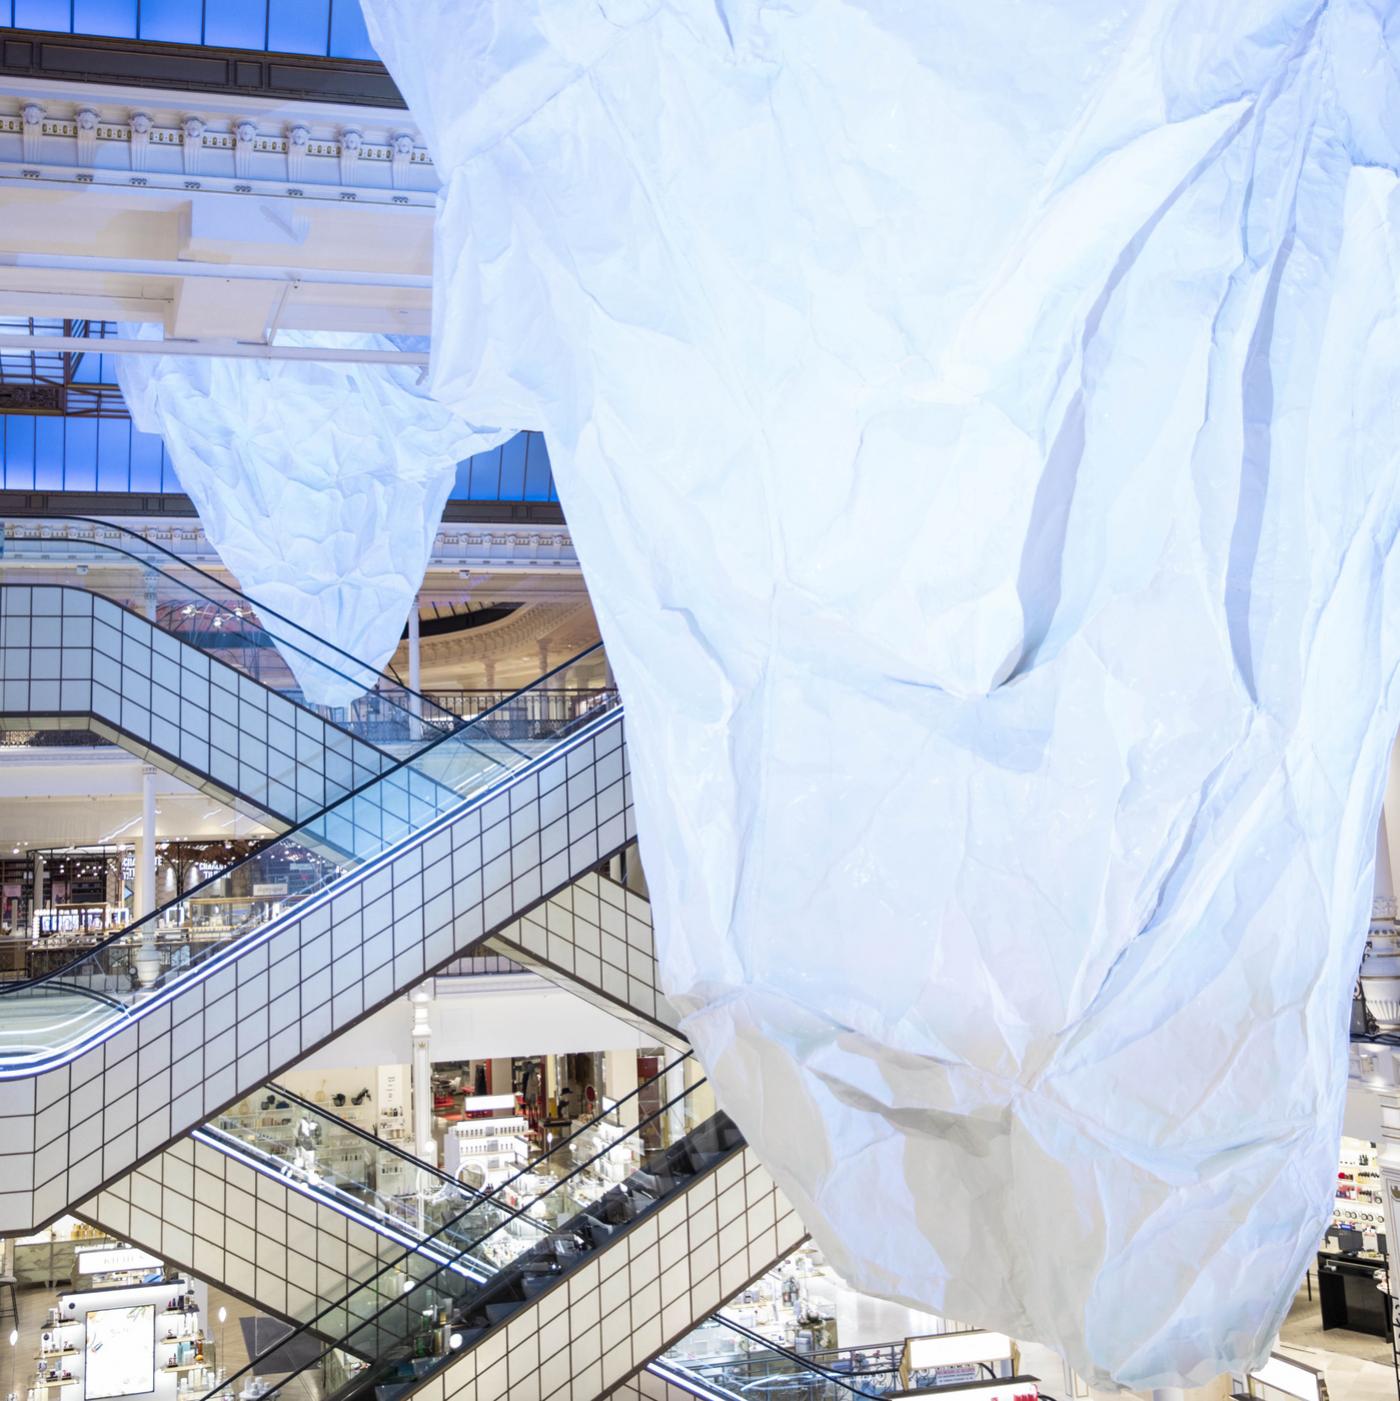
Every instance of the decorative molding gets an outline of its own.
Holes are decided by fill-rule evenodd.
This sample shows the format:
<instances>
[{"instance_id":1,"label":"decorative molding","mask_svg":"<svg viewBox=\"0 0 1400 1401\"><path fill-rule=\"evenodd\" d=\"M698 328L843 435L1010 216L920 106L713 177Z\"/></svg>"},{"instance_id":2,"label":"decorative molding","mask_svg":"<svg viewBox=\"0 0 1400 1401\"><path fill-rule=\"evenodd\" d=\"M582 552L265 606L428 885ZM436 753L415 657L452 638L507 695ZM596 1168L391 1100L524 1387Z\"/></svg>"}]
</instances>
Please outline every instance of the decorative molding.
<instances>
[{"instance_id":1,"label":"decorative molding","mask_svg":"<svg viewBox=\"0 0 1400 1401\"><path fill-rule=\"evenodd\" d=\"M348 128L341 133L339 148L340 185L346 186L354 184L357 167L364 141L363 132L356 128Z\"/></svg>"},{"instance_id":2,"label":"decorative molding","mask_svg":"<svg viewBox=\"0 0 1400 1401\"><path fill-rule=\"evenodd\" d=\"M235 145L234 149L235 163L235 174L238 179L246 179L252 174L252 162L257 134L256 123L248 119L243 119L234 125Z\"/></svg>"},{"instance_id":3,"label":"decorative molding","mask_svg":"<svg viewBox=\"0 0 1400 1401\"><path fill-rule=\"evenodd\" d=\"M393 186L397 188L406 183L409 169L414 155L414 146L413 137L407 133L400 132L394 135L391 145L392 149L391 174Z\"/></svg>"},{"instance_id":4,"label":"decorative molding","mask_svg":"<svg viewBox=\"0 0 1400 1401\"><path fill-rule=\"evenodd\" d=\"M173 519L152 519L130 514L123 516L120 529L97 520L89 525L73 521L57 529L45 516L59 510L95 514L118 501L115 494L89 494L76 501L73 494L5 493L6 537L32 540L53 537L59 556L65 558L62 541L75 538L86 541L129 541L129 532L181 556L187 563L222 571L222 563L195 515ZM431 569L459 567L465 549L470 550L474 563L483 572L519 564L525 552L532 546L553 556L560 576L578 576L579 567L569 534L556 525L515 525L503 531L444 524L437 533L429 563ZM24 516L25 510L45 512L28 523ZM550 626L561 627L566 619L559 616Z\"/></svg>"},{"instance_id":5,"label":"decorative molding","mask_svg":"<svg viewBox=\"0 0 1400 1401\"><path fill-rule=\"evenodd\" d=\"M203 152L203 139L207 123L198 115L189 115L181 122L183 170L188 175L195 175L199 173L201 159Z\"/></svg>"},{"instance_id":6,"label":"decorative molding","mask_svg":"<svg viewBox=\"0 0 1400 1401\"><path fill-rule=\"evenodd\" d=\"M498 622L462 632L422 637L420 643L423 666L438 666L451 663L480 662L518 655L537 647L545 639L562 629L592 619L591 604L584 601L576 603L548 603L525 605ZM589 627L592 634L580 645L585 646L597 640L596 631Z\"/></svg>"},{"instance_id":7,"label":"decorative molding","mask_svg":"<svg viewBox=\"0 0 1400 1401\"><path fill-rule=\"evenodd\" d=\"M97 132L100 120L99 114L93 108L83 107L77 112L75 118L75 135L79 165L90 166L95 164L97 141Z\"/></svg>"},{"instance_id":8,"label":"decorative molding","mask_svg":"<svg viewBox=\"0 0 1400 1401\"><path fill-rule=\"evenodd\" d=\"M293 182L300 182L305 176L307 152L311 137L310 129L305 124L297 123L288 127L285 139L286 145L288 178Z\"/></svg>"},{"instance_id":9,"label":"decorative molding","mask_svg":"<svg viewBox=\"0 0 1400 1401\"><path fill-rule=\"evenodd\" d=\"M129 165L133 172L145 171L153 124L151 117L146 112L136 111L131 114L128 121Z\"/></svg>"},{"instance_id":10,"label":"decorative molding","mask_svg":"<svg viewBox=\"0 0 1400 1401\"><path fill-rule=\"evenodd\" d=\"M36 163L41 159L45 109L37 103L29 102L21 108L22 130L22 154L25 164Z\"/></svg>"},{"instance_id":11,"label":"decorative molding","mask_svg":"<svg viewBox=\"0 0 1400 1401\"><path fill-rule=\"evenodd\" d=\"M7 83L0 76L0 176L17 174L20 163L33 179L70 181L90 172L94 183L131 183L129 175L141 175L153 189L182 189L188 179L199 179L201 189L229 190L235 181L267 194L304 196L428 207L437 190L436 170L419 136L400 119L392 123L365 121L352 108L342 114L309 108L306 112L264 111L258 103L231 103L224 109L162 106L156 101L132 101L134 97L158 98L157 94L33 91L35 84Z\"/></svg>"}]
</instances>

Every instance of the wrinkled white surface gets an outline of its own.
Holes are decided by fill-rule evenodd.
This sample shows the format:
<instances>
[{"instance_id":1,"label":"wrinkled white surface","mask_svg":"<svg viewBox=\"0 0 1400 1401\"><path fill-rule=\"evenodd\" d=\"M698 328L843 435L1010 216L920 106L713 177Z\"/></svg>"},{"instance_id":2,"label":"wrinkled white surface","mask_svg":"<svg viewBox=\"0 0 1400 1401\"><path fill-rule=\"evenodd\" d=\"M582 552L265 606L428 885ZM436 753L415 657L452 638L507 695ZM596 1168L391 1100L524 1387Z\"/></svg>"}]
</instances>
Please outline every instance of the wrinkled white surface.
<instances>
[{"instance_id":1,"label":"wrinkled white surface","mask_svg":"<svg viewBox=\"0 0 1400 1401\"><path fill-rule=\"evenodd\" d=\"M287 634L274 616L260 614L312 704L345 705L374 683L401 638L412 600L419 589L459 461L510 435L474 428L427 396L417 367L130 355L115 357L121 388L138 429L162 434L181 484L195 504L207 537L249 598L306 631ZM368 334L282 331L279 345L394 350L395 341ZM124 326L123 333L159 338L158 327Z\"/></svg>"},{"instance_id":2,"label":"wrinkled white surface","mask_svg":"<svg viewBox=\"0 0 1400 1401\"><path fill-rule=\"evenodd\" d=\"M364 0L376 39L448 179L439 215L434 390L458 411L546 429L562 498L626 701L638 813L666 983L726 1105L842 1273L857 1287L1057 1346L1094 1385L1197 1383L1260 1359L1329 1217L1342 1103L1346 1014L1366 925L1384 761L1395 727L1398 375L1396 9L1386 0L989 0Z\"/></svg>"}]
</instances>

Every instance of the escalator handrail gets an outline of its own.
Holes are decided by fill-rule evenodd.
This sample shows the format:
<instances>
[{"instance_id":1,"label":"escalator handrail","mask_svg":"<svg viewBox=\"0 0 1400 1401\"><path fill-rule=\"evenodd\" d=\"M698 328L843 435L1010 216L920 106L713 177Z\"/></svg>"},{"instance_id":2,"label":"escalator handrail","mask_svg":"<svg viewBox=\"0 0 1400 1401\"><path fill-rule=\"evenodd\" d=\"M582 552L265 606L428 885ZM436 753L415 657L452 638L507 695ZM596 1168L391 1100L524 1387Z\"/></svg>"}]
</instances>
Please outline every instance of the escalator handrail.
<instances>
[{"instance_id":1,"label":"escalator handrail","mask_svg":"<svg viewBox=\"0 0 1400 1401\"><path fill-rule=\"evenodd\" d=\"M27 517L8 514L0 520L0 557L3 553L3 544L11 538L4 530L11 523L74 522L116 531L197 575L211 586L244 601L263 629L276 642L284 642L316 665L355 685L361 684L356 678L314 656L294 641L277 637L260 621L264 615L273 619L351 663L361 674L369 670L368 666L334 644L321 638L271 608L260 605L242 592L160 544L116 523L78 515L47 513L41 516ZM156 563L131 550L109 541L68 535L43 536L17 537L18 542L52 540L97 550L107 550L130 558L139 565L174 581L208 603L220 606L220 600L203 593L168 573ZM405 696L422 701L445 720L458 719L427 697L411 691L394 677L393 683ZM415 719L435 724L436 716L416 714L409 706L388 696L380 698Z\"/></svg>"},{"instance_id":2,"label":"escalator handrail","mask_svg":"<svg viewBox=\"0 0 1400 1401\"><path fill-rule=\"evenodd\" d=\"M398 760L359 786L348 791L332 803L279 834L258 850L247 854L139 919L86 948L72 960L44 976L0 983L0 1008L4 998L22 989L50 984L103 950L128 940L149 921L157 920L167 910L197 895L200 890L227 877L245 864L256 860L269 848L304 831L373 787L420 760L449 740L470 743L463 738L472 727L481 725L497 711L512 704L518 697L545 684L549 679L602 648L603 643L594 644L453 730L444 732L411 755ZM607 712L611 717L621 713L620 704ZM461 801L478 801L484 794L478 793ZM498 741L504 748L514 748L504 741ZM518 772L511 769L506 777Z\"/></svg>"},{"instance_id":3,"label":"escalator handrail","mask_svg":"<svg viewBox=\"0 0 1400 1401\"><path fill-rule=\"evenodd\" d=\"M309 1368L318 1364L328 1353L338 1350L348 1350L345 1345L352 1334L372 1325L389 1310L400 1307L404 1299L440 1276L443 1271L452 1269L453 1260L445 1264L434 1263L434 1268L425 1279L414 1281L410 1287L390 1296L388 1301L367 1317L357 1321L349 1334L338 1336L323 1345L315 1357L295 1368L276 1384L269 1395L277 1395L291 1381ZM313 1334L318 1340L328 1335L314 1326L324 1317L347 1306L356 1295L387 1278L391 1278L396 1267L409 1257L425 1253L415 1248L382 1267L373 1274L358 1282L354 1288L327 1306L312 1318L299 1324L293 1332L280 1338L275 1347L283 1347L299 1334ZM625 1137L632 1138L641 1133L642 1129L657 1121L669 1111L707 1083L707 1079L703 1078L689 1086L673 1100L668 1101L636 1124ZM237 1394L239 1379L253 1373L262 1354L258 1354L238 1371L230 1374L199 1401L218 1395L232 1396ZM578 1165L563 1177L555 1181L544 1196L551 1195L589 1167L599 1158L617 1145L613 1144ZM477 1248L506 1226L503 1219L474 1242L472 1248ZM467 1256L468 1250L459 1250L453 1259L460 1260ZM650 1085L666 1073L663 1071L646 1084ZM705 1172L715 1171L721 1165L716 1163ZM742 1151L742 1143L732 1151ZM632 1093L639 1093L643 1086Z\"/></svg>"},{"instance_id":4,"label":"escalator handrail","mask_svg":"<svg viewBox=\"0 0 1400 1401\"><path fill-rule=\"evenodd\" d=\"M342 1131L381 1152L387 1152L401 1159L420 1174L427 1175L477 1200L484 1200L488 1194L456 1179L449 1173L390 1141L378 1138L367 1130L300 1096L270 1080L265 1088L302 1109L330 1122L336 1131ZM216 1120L199 1131L246 1149L250 1144L232 1131L221 1126ZM267 1150L263 1150L270 1161L286 1164L286 1160ZM271 1142L279 1142L271 1135L263 1132L260 1136ZM227 1110L220 1118L233 1116Z\"/></svg>"}]
</instances>

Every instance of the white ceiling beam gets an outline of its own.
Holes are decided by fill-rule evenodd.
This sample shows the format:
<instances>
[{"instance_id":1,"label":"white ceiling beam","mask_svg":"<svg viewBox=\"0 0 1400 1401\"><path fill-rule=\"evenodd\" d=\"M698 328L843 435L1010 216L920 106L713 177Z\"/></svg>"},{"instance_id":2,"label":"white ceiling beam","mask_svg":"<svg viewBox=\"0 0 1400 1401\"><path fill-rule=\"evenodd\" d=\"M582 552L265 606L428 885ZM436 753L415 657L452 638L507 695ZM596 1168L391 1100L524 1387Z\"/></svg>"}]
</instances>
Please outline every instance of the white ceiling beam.
<instances>
[{"instance_id":1,"label":"white ceiling beam","mask_svg":"<svg viewBox=\"0 0 1400 1401\"><path fill-rule=\"evenodd\" d=\"M352 363L427 366L429 357L423 353L358 349L307 348L223 340L145 340L0 334L0 350L19 351L78 351L108 355L131 354L171 354L187 356L303 361L313 363Z\"/></svg>"}]
</instances>

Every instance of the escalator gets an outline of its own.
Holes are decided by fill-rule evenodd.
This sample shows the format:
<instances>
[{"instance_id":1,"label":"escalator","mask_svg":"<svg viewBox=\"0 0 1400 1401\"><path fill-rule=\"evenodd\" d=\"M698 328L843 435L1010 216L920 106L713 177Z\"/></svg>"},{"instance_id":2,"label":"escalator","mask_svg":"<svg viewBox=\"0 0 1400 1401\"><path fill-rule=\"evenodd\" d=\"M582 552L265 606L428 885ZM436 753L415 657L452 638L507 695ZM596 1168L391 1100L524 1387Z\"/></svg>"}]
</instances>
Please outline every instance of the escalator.
<instances>
[{"instance_id":1,"label":"escalator","mask_svg":"<svg viewBox=\"0 0 1400 1401\"><path fill-rule=\"evenodd\" d=\"M0 1193L0 1232L35 1229L160 1148L564 887L633 838L620 705L605 683L601 650L595 647L470 722L424 718L418 699L403 691L327 718L337 726L378 725L381 740L387 704L398 716L392 763L245 860L238 876L252 886L286 886L286 896L211 930L189 892L43 979L0 985L0 1126L10 1130ZM50 556L112 550L108 542L6 538L4 558L42 571L57 567ZM30 599L52 586L35 578ZM250 721L239 705L239 731Z\"/></svg>"},{"instance_id":2,"label":"escalator","mask_svg":"<svg viewBox=\"0 0 1400 1401\"><path fill-rule=\"evenodd\" d=\"M242 1113L224 1115L192 1137L285 1182L295 1181L307 1194L360 1222L369 1221L393 1242L431 1252L440 1264L467 1264L484 1279L535 1244L544 1245L552 1226L525 1212L503 1236L508 1250L487 1261L473 1256L473 1204L489 1205L487 1194L279 1086L270 1084ZM752 1394L754 1389L802 1401L826 1401L878 1393L862 1390L859 1378L826 1369L717 1312L648 1367L647 1395L669 1385L685 1395L725 1397ZM576 1163L597 1152L600 1134L617 1134L631 1105L642 1097L647 1087L640 1087L554 1150ZM315 1125L317 1165L308 1171L297 1165L296 1126ZM651 1085L663 1087L668 1073L699 1070L689 1054L674 1061ZM285 1108L286 1124L269 1128L266 1111Z\"/></svg>"},{"instance_id":3,"label":"escalator","mask_svg":"<svg viewBox=\"0 0 1400 1401\"><path fill-rule=\"evenodd\" d=\"M343 1374L343 1368L322 1369L335 1353L354 1359L336 1397L388 1400L444 1378L454 1394L600 1395L646 1365L800 1242L803 1228L711 1097L688 1056L486 1192L463 1184L273 1085L262 1096L288 1108L288 1125L315 1119L322 1142L313 1165L298 1157L293 1131L269 1132L254 1113L225 1115L194 1135L196 1140L357 1221L375 1220L388 1239L412 1244L302 1321L297 1331L313 1342L315 1356L273 1388L296 1388L309 1375ZM645 1094L687 1072L693 1082L649 1114L639 1112ZM237 1396L251 1377L257 1361L219 1384L217 1398ZM84 1213L108 1230L117 1227L99 1206ZM730 1394L692 1377L698 1395ZM771 1345L736 1337L735 1350ZM680 1362L657 1366L689 1376Z\"/></svg>"},{"instance_id":4,"label":"escalator","mask_svg":"<svg viewBox=\"0 0 1400 1401\"><path fill-rule=\"evenodd\" d=\"M460 723L456 716L384 675L345 706L308 705L303 684L319 681L325 689L364 675L360 662L286 618L260 605L162 544L111 522L76 516L10 517L0 520L0 581L15 591L65 588L90 594L120 608L127 618L142 617L167 637L206 656L360 740L403 757Z\"/></svg>"}]
</instances>

